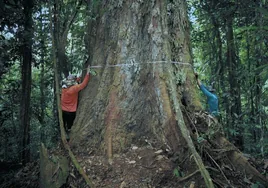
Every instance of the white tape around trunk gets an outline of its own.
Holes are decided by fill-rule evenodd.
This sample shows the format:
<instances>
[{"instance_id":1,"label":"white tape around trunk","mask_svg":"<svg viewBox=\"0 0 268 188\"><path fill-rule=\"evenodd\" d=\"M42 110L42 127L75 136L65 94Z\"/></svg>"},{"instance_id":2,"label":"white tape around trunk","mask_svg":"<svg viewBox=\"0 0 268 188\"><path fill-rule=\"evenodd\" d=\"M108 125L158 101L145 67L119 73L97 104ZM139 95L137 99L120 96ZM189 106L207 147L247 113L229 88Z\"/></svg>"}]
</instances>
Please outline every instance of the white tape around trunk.
<instances>
[{"instance_id":1,"label":"white tape around trunk","mask_svg":"<svg viewBox=\"0 0 268 188\"><path fill-rule=\"evenodd\" d=\"M123 64L107 65L93 65L89 67L92 68L96 68L111 67L115 67L130 66L138 65L143 64L173 64L186 65L193 66L189 63L187 63L172 61L151 61L153 62L139 63L135 63Z\"/></svg>"}]
</instances>

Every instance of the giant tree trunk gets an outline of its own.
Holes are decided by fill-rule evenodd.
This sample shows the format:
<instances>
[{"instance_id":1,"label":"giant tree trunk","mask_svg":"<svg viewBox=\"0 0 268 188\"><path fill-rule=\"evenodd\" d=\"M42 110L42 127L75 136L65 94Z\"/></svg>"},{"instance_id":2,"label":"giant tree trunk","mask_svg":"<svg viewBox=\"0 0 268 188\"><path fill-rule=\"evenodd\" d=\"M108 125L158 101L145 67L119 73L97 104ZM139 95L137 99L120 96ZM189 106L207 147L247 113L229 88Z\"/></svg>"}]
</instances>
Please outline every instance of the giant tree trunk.
<instances>
[{"instance_id":1,"label":"giant tree trunk","mask_svg":"<svg viewBox=\"0 0 268 188\"><path fill-rule=\"evenodd\" d=\"M98 8L100 17L90 23L91 27L88 33L89 42L88 47L91 65L99 65L103 67L97 70L97 76L92 76L88 85L81 93L76 119L71 134L71 146L81 152L88 153L90 150L99 155L105 155L111 163L118 154L123 155L124 151L134 145L141 147L151 142L156 143L178 154L179 161L187 161L191 164L192 149L187 148L187 144L196 138L192 130L194 127L197 134L200 127L193 125L196 121L191 121L196 112L201 109L192 67L191 66L189 28L185 1L176 1L168 3L160 0L150 1L112 1L101 2ZM218 140L215 136L215 145L220 146L226 143ZM182 129L184 123L189 130ZM183 101L178 107L176 101ZM183 118L177 115L183 111ZM182 62L179 64L171 63L171 61ZM158 63L163 60L166 63ZM119 64L120 66L110 66Z\"/></svg>"},{"instance_id":2,"label":"giant tree trunk","mask_svg":"<svg viewBox=\"0 0 268 188\"><path fill-rule=\"evenodd\" d=\"M167 85L170 79L174 79L178 87L178 94L181 98L181 94L183 90L188 97L189 106L195 102L196 90L194 89L196 84L193 79L193 72L190 65L173 64L169 63L171 60L186 63L191 63L189 47L189 28L185 4L183 1L172 4L171 9L167 13L167 4L160 1L150 2L129 2L125 1L121 4L116 1L112 1L106 5L103 5L102 9L107 9L106 6L113 7L113 10L107 12L98 20L91 26L96 28L91 32L90 54L92 65L102 65L103 69L97 69L98 76L92 78L86 89L81 92L81 98L76 120L73 130L74 135L73 144L80 143L84 143L95 148L103 148L100 152L109 154L121 151L122 149L118 143L122 141L128 146L132 143L139 141L143 137L154 137L160 141L170 145L173 149L178 148L181 143L174 141L174 131L176 125L174 117L174 112ZM116 64L129 64L130 66L123 65L120 67L109 67ZM169 77L168 71L172 72L173 78ZM164 63L156 63L159 61L168 61ZM89 134L91 142L88 142ZM192 106L199 106L198 103Z\"/></svg>"}]
</instances>

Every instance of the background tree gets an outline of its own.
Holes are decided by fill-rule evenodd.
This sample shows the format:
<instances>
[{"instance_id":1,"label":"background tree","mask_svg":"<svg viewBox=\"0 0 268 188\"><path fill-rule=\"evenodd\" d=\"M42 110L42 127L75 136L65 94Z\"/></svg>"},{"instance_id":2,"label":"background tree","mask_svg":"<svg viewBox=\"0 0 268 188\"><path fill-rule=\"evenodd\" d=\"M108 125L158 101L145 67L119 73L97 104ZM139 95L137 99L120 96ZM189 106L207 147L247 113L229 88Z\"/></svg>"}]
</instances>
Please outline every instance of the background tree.
<instances>
[{"instance_id":1,"label":"background tree","mask_svg":"<svg viewBox=\"0 0 268 188\"><path fill-rule=\"evenodd\" d=\"M29 135L30 131L30 110L31 82L31 78L32 72L31 74L32 60L32 49L33 27L32 18L33 6L34 2L32 1L23 1L23 5L24 9L23 8L24 17L23 32L22 45L23 43L22 50L23 55L22 70L22 95L20 111L21 121L21 125L23 129L23 143L22 158L23 164L25 164L30 161L30 147L29 149L30 137Z\"/></svg>"}]
</instances>

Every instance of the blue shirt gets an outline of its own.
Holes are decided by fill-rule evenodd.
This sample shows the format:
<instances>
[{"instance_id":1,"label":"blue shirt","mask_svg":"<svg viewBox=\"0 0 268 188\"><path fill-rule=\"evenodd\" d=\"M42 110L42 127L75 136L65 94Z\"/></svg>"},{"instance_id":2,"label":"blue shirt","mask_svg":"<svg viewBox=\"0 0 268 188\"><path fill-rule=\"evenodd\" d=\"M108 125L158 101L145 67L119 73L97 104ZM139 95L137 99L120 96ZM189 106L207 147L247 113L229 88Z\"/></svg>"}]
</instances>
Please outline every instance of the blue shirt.
<instances>
[{"instance_id":1,"label":"blue shirt","mask_svg":"<svg viewBox=\"0 0 268 188\"><path fill-rule=\"evenodd\" d=\"M207 96L207 102L209 106L209 110L210 114L214 115L212 116L217 116L218 114L218 97L214 94L207 90L207 89L202 83L200 87L200 88L203 93Z\"/></svg>"}]
</instances>

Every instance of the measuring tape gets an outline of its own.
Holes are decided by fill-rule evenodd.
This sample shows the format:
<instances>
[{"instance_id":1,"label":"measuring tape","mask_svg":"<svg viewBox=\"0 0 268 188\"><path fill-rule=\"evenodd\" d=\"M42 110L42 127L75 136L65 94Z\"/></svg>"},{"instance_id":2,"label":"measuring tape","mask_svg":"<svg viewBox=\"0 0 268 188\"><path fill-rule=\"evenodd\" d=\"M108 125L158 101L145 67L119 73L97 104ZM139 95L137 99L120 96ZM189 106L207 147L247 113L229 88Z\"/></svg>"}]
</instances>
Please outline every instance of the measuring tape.
<instances>
[{"instance_id":1,"label":"measuring tape","mask_svg":"<svg viewBox=\"0 0 268 188\"><path fill-rule=\"evenodd\" d=\"M189 63L187 63L172 61L151 61L153 62L139 63L135 63L123 64L107 65L94 65L89 67L92 68L96 68L111 67L115 67L130 66L138 65L143 64L175 64L186 65L193 66Z\"/></svg>"}]
</instances>

